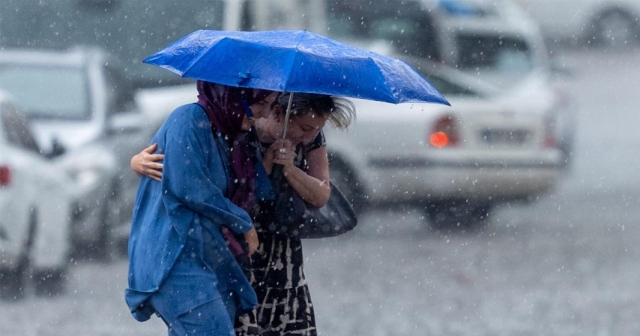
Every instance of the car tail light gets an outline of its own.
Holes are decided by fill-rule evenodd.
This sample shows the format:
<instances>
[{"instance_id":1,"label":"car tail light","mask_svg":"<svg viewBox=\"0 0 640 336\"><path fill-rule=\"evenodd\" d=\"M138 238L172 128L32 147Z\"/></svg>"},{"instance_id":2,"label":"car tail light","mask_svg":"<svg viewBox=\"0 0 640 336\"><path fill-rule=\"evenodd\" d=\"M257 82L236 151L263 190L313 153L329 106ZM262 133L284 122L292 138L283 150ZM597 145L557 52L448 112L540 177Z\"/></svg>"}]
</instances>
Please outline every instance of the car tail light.
<instances>
[{"instance_id":1,"label":"car tail light","mask_svg":"<svg viewBox=\"0 0 640 336\"><path fill-rule=\"evenodd\" d=\"M7 166L1 165L0 168L0 186L5 186L10 184L11 182L11 171L9 167Z\"/></svg>"},{"instance_id":2,"label":"car tail light","mask_svg":"<svg viewBox=\"0 0 640 336\"><path fill-rule=\"evenodd\" d=\"M439 148L455 146L459 144L459 138L455 120L453 116L447 115L449 116L444 116L438 119L435 123L431 133L429 135L428 139L428 143L432 146Z\"/></svg>"}]
</instances>

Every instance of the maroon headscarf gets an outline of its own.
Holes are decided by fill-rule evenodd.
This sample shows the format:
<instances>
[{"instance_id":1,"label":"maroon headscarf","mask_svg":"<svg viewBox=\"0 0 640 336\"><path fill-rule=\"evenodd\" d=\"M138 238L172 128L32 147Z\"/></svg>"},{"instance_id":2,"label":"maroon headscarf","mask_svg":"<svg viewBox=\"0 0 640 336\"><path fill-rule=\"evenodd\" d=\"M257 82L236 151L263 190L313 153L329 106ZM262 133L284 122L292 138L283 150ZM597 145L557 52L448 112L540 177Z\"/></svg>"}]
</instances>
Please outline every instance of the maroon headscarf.
<instances>
[{"instance_id":1,"label":"maroon headscarf","mask_svg":"<svg viewBox=\"0 0 640 336\"><path fill-rule=\"evenodd\" d=\"M253 157L245 140L246 132L241 130L242 123L245 113L242 102L244 99L249 106L259 102L274 92L266 90L238 88L198 80L197 84L198 94L198 102L204 109L214 127L228 139L231 149L230 161L231 169L231 182L226 196L234 203L248 212L253 206L255 201L254 186L255 175Z\"/></svg>"},{"instance_id":2,"label":"maroon headscarf","mask_svg":"<svg viewBox=\"0 0 640 336\"><path fill-rule=\"evenodd\" d=\"M197 80L198 102L204 109L214 128L227 138L231 149L230 161L231 171L231 180L228 186L226 196L236 205L250 212L255 202L255 184L254 157L246 140L246 132L241 129L245 113L242 101L249 105L257 103L264 99L274 91L267 90L239 88ZM224 234L234 255L242 254L242 250L228 229L222 229Z\"/></svg>"}]
</instances>

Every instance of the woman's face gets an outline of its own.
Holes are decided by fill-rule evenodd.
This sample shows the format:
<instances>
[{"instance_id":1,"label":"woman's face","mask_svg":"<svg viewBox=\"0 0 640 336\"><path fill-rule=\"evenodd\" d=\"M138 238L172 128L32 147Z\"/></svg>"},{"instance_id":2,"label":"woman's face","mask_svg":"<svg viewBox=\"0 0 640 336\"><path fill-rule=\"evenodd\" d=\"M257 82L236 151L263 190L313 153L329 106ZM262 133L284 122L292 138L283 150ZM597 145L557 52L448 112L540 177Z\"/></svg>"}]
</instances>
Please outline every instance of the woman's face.
<instances>
[{"instance_id":1,"label":"woman's face","mask_svg":"<svg viewBox=\"0 0 640 336\"><path fill-rule=\"evenodd\" d=\"M312 112L310 112L300 116L292 116L289 121L287 131L286 138L290 140L295 145L301 142L306 143L310 143L315 139L319 132L325 124L327 119L319 116ZM272 130L272 135L276 138L281 138L284 127L284 112L281 108L276 110L268 120Z\"/></svg>"},{"instance_id":2,"label":"woman's face","mask_svg":"<svg viewBox=\"0 0 640 336\"><path fill-rule=\"evenodd\" d=\"M268 118L271 110L271 106L275 100L278 96L278 92L274 92L268 96L264 99L259 102L252 105L250 107L256 119L263 118Z\"/></svg>"},{"instance_id":3,"label":"woman's face","mask_svg":"<svg viewBox=\"0 0 640 336\"><path fill-rule=\"evenodd\" d=\"M244 131L248 131L253 126L255 119L263 118L267 118L270 114L271 106L275 100L278 96L278 92L274 92L261 101L249 106L254 115L252 118L245 116L242 123L241 128Z\"/></svg>"}]
</instances>

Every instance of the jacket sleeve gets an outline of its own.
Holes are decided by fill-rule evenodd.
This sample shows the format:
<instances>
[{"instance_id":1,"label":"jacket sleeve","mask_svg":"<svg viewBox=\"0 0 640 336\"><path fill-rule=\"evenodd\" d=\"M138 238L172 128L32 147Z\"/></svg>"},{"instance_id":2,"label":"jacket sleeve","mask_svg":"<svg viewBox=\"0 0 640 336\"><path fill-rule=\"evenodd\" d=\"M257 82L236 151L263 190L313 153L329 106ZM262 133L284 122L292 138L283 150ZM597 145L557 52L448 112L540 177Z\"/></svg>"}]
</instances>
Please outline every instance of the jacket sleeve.
<instances>
[{"instance_id":1,"label":"jacket sleeve","mask_svg":"<svg viewBox=\"0 0 640 336\"><path fill-rule=\"evenodd\" d=\"M195 212L210 219L215 225L223 225L238 233L243 233L252 228L251 217L241 208L237 206L224 196L223 191L213 180L226 182L226 175L221 161L216 159L217 164L211 167L208 158L212 155L218 156L218 148L209 142L208 136L212 138L211 129L208 122L204 123L196 119L192 113L185 113L172 120L165 134L164 162L162 183L163 199L169 212L180 211L181 206L186 207Z\"/></svg>"}]
</instances>

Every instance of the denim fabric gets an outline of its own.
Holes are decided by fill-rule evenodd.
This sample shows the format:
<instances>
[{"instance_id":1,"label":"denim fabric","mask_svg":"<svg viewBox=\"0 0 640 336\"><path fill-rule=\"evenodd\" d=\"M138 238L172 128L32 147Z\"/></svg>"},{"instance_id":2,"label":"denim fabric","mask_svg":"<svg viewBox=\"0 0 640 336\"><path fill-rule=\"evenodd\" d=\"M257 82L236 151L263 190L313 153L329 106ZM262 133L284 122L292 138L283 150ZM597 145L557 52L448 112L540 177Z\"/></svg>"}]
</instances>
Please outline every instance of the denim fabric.
<instances>
[{"instance_id":1,"label":"denim fabric","mask_svg":"<svg viewBox=\"0 0 640 336\"><path fill-rule=\"evenodd\" d=\"M168 327L168 336L235 336L233 329L234 314L237 308L236 301L236 296L231 292L223 293L221 297L202 304L186 312L179 315L175 314L171 308L165 295L160 290L153 295L150 300L158 315Z\"/></svg>"},{"instance_id":2,"label":"denim fabric","mask_svg":"<svg viewBox=\"0 0 640 336\"><path fill-rule=\"evenodd\" d=\"M210 267L207 267L199 257L199 247L196 241L192 240L188 240L183 252L180 256L164 282L160 288L164 298L174 314L178 316L214 299L220 299L221 295L218 289L219 282L215 273Z\"/></svg>"},{"instance_id":3,"label":"denim fabric","mask_svg":"<svg viewBox=\"0 0 640 336\"><path fill-rule=\"evenodd\" d=\"M227 163L222 160L207 117L203 109L198 104L189 104L180 107L171 114L153 138L151 143L158 143L158 153L165 154L162 183L146 177L141 178L136 197L129 244L129 287L125 292L125 299L134 317L140 321L148 320L153 312L146 303L164 284L175 265L179 264L188 240L194 240L193 249L187 255L194 253L202 261L204 257L202 230L204 226L211 227L207 251L211 247L215 256L210 258L206 265L217 278L219 292L228 290L236 293L242 309L251 309L258 303L255 294L243 272L226 245L220 230L222 225L240 235L252 228L251 217L224 196L228 183L225 171ZM190 306L211 298L209 293L196 294L183 305ZM177 273L177 277L188 277Z\"/></svg>"}]
</instances>

